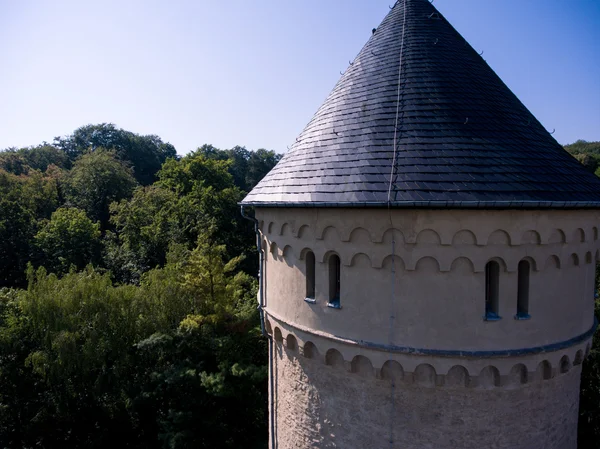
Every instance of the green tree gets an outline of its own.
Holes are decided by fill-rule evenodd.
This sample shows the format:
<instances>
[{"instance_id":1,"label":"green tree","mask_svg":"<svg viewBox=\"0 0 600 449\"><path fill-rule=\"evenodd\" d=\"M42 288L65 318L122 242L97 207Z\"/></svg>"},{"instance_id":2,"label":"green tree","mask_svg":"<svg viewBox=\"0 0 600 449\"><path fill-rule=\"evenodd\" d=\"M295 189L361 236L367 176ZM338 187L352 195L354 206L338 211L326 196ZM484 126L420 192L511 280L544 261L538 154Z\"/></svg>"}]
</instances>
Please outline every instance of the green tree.
<instances>
[{"instance_id":1,"label":"green tree","mask_svg":"<svg viewBox=\"0 0 600 449\"><path fill-rule=\"evenodd\" d=\"M79 270L83 269L87 264L99 262L101 244L100 239L100 228L99 223L95 223L87 217L84 211L74 208L59 208L52 215L50 220L45 222L35 237L35 243L43 258L41 263L53 273L62 274L68 272L72 265Z\"/></svg>"},{"instance_id":2,"label":"green tree","mask_svg":"<svg viewBox=\"0 0 600 449\"><path fill-rule=\"evenodd\" d=\"M66 176L64 182L65 195L69 205L82 209L93 221L100 221L102 227L106 229L109 219L109 206L112 202L121 200L130 197L136 185L135 180L130 169L117 159L113 153L98 148L95 152L85 154L75 162L73 168Z\"/></svg>"},{"instance_id":3,"label":"green tree","mask_svg":"<svg viewBox=\"0 0 600 449\"><path fill-rule=\"evenodd\" d=\"M170 246L176 243L185 243L178 212L178 204L179 198L176 193L168 189L154 185L147 187L139 187L135 190L132 199L113 203L110 208L111 214L110 220L115 230L114 234L109 234L105 242L106 250L105 263L119 281L138 283L142 274L150 269L164 266Z\"/></svg>"},{"instance_id":4,"label":"green tree","mask_svg":"<svg viewBox=\"0 0 600 449\"><path fill-rule=\"evenodd\" d=\"M159 185L176 193L179 198L177 207L181 227L185 240L192 248L199 235L207 229L216 229L215 235L219 244L227 244L229 258L242 254L251 254L253 250L253 231L250 223L240 219L238 204L245 194L234 184L232 175L228 171L231 162L227 160L208 159L204 155L194 152L179 160L167 160L159 174Z\"/></svg>"},{"instance_id":5,"label":"green tree","mask_svg":"<svg viewBox=\"0 0 600 449\"><path fill-rule=\"evenodd\" d=\"M130 166L137 181L143 185L148 185L156 181L156 175L162 164L169 158L177 158L176 149L170 143L165 143L156 135L143 136L118 128L113 124L102 123L97 125L87 125L79 128L70 136L55 139L55 145L63 150L73 161L87 153L102 149L113 151L117 158Z\"/></svg>"},{"instance_id":6,"label":"green tree","mask_svg":"<svg viewBox=\"0 0 600 449\"><path fill-rule=\"evenodd\" d=\"M27 264L31 257L31 244L35 230L35 218L31 211L18 202L9 199L5 197L0 197L0 288L20 286L24 284L24 272Z\"/></svg>"}]
</instances>

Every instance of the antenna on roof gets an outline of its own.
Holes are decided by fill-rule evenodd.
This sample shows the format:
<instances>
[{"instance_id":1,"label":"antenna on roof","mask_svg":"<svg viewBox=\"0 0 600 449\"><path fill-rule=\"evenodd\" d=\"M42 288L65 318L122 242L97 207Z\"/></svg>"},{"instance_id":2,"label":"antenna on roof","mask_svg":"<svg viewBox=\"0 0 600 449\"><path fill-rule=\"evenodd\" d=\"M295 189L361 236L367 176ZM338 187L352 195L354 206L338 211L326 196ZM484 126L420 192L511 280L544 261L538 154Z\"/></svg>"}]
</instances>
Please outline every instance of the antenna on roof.
<instances>
[{"instance_id":1,"label":"antenna on roof","mask_svg":"<svg viewBox=\"0 0 600 449\"><path fill-rule=\"evenodd\" d=\"M554 128L553 131L550 133L551 135L555 133L556 130Z\"/></svg>"},{"instance_id":2,"label":"antenna on roof","mask_svg":"<svg viewBox=\"0 0 600 449\"><path fill-rule=\"evenodd\" d=\"M481 53L479 53L479 54L481 57L484 53L483 49Z\"/></svg>"}]
</instances>

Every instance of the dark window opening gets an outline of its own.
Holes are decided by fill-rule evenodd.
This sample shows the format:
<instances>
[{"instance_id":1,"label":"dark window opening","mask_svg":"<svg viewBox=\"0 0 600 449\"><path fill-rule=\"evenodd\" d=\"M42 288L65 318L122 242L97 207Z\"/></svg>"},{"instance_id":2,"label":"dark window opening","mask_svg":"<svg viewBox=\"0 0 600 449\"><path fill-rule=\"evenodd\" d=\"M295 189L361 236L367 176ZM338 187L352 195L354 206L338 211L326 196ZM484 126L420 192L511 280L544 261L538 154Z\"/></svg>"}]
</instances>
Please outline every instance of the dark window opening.
<instances>
[{"instance_id":1,"label":"dark window opening","mask_svg":"<svg viewBox=\"0 0 600 449\"><path fill-rule=\"evenodd\" d=\"M498 263L494 261L487 262L485 269L485 284L486 289L485 296L485 320L491 321L500 320L499 311L499 278L500 268Z\"/></svg>"},{"instance_id":2,"label":"dark window opening","mask_svg":"<svg viewBox=\"0 0 600 449\"><path fill-rule=\"evenodd\" d=\"M314 303L316 302L315 289L315 256L313 252L308 251L305 258L306 262L306 294L305 299L307 302Z\"/></svg>"},{"instance_id":3,"label":"dark window opening","mask_svg":"<svg viewBox=\"0 0 600 449\"><path fill-rule=\"evenodd\" d=\"M521 260L518 266L518 287L517 310L516 319L523 320L530 318L529 311L529 305L530 263L525 260Z\"/></svg>"},{"instance_id":4,"label":"dark window opening","mask_svg":"<svg viewBox=\"0 0 600 449\"><path fill-rule=\"evenodd\" d=\"M328 306L335 308L341 308L340 297L340 283L341 267L340 258L336 255L331 255L329 258L329 301Z\"/></svg>"}]
</instances>

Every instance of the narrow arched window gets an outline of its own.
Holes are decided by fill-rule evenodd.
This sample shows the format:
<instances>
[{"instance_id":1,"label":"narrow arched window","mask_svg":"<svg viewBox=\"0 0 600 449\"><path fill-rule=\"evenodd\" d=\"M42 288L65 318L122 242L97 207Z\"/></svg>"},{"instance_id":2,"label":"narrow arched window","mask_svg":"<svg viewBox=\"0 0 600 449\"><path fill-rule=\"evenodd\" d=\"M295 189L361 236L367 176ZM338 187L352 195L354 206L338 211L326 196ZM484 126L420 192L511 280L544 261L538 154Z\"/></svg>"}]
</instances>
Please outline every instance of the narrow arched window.
<instances>
[{"instance_id":1,"label":"narrow arched window","mask_svg":"<svg viewBox=\"0 0 600 449\"><path fill-rule=\"evenodd\" d=\"M306 265L306 292L305 301L312 303L316 302L315 295L315 256L312 251L308 251L305 257Z\"/></svg>"},{"instance_id":2,"label":"narrow arched window","mask_svg":"<svg viewBox=\"0 0 600 449\"><path fill-rule=\"evenodd\" d=\"M329 258L329 301L328 306L335 308L341 308L340 297L340 287L341 265L339 256L335 255L331 255Z\"/></svg>"},{"instance_id":3,"label":"narrow arched window","mask_svg":"<svg viewBox=\"0 0 600 449\"><path fill-rule=\"evenodd\" d=\"M518 286L517 309L516 319L530 319L529 310L529 293L530 263L525 260L521 260L518 266Z\"/></svg>"},{"instance_id":4,"label":"narrow arched window","mask_svg":"<svg viewBox=\"0 0 600 449\"><path fill-rule=\"evenodd\" d=\"M494 261L491 261L486 264L485 271L485 319L489 321L500 320L499 311L499 278L500 268L498 263Z\"/></svg>"}]
</instances>

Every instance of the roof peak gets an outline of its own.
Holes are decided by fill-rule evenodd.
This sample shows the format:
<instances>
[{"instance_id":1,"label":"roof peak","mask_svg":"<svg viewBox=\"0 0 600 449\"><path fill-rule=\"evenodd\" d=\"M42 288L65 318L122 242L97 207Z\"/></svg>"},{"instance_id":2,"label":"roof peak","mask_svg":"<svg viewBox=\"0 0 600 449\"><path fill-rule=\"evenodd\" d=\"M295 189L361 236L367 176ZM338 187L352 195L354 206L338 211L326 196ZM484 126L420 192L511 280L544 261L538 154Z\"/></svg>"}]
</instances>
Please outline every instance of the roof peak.
<instances>
[{"instance_id":1,"label":"roof peak","mask_svg":"<svg viewBox=\"0 0 600 449\"><path fill-rule=\"evenodd\" d=\"M262 180L244 200L243 204L267 206L296 206L487 207L517 208L560 207L600 207L600 180L586 170L560 146L479 55L428 0L398 0L392 8L279 164Z\"/></svg>"}]
</instances>

